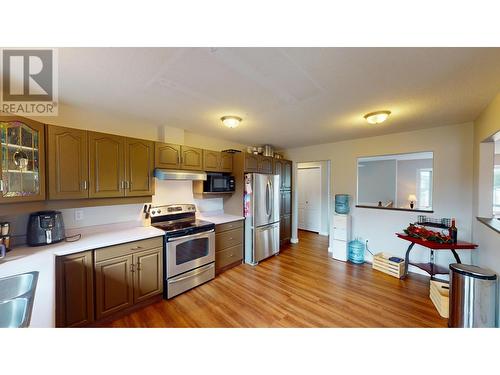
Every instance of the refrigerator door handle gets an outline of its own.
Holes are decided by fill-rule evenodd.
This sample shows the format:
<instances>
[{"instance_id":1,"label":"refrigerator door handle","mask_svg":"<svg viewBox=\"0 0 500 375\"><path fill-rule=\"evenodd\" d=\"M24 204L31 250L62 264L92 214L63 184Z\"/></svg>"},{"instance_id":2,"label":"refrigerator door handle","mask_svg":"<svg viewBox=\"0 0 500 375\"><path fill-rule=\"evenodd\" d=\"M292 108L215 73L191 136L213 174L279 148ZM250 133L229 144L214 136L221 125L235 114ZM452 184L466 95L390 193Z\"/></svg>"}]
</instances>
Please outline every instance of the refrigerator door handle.
<instances>
[{"instance_id":1,"label":"refrigerator door handle","mask_svg":"<svg viewBox=\"0 0 500 375\"><path fill-rule=\"evenodd\" d=\"M269 180L266 184L266 213L269 218L271 209L270 211L271 206L270 202L271 196L270 198L271 193L270 184Z\"/></svg>"}]
</instances>

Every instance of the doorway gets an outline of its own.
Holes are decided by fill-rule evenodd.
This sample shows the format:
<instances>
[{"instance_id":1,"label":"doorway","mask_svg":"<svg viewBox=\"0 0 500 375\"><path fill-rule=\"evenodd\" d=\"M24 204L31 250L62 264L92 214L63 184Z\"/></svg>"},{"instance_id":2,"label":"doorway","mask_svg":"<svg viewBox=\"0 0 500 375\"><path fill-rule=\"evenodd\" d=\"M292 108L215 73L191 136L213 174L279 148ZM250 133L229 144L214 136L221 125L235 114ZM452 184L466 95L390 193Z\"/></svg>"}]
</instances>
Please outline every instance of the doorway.
<instances>
[{"instance_id":1,"label":"doorway","mask_svg":"<svg viewBox=\"0 0 500 375\"><path fill-rule=\"evenodd\" d=\"M320 232L321 216L321 168L319 167L310 167L298 169L297 174L298 198L298 229L319 233Z\"/></svg>"}]
</instances>

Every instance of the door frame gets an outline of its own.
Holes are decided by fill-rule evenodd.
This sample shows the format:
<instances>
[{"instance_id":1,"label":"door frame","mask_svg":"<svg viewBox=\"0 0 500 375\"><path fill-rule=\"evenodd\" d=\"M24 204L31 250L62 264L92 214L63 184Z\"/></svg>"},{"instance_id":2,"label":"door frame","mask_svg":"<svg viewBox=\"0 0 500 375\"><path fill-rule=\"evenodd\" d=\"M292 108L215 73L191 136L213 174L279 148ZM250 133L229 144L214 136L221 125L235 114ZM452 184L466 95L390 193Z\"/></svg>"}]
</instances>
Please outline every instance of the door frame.
<instances>
[{"instance_id":1,"label":"door frame","mask_svg":"<svg viewBox=\"0 0 500 375\"><path fill-rule=\"evenodd\" d=\"M319 234L323 236L330 236L330 227L332 203L331 196L331 160L314 160L312 161L299 161L293 164L293 168L292 172L293 176L293 181L295 181L294 188L292 192L292 198L293 202L292 207L292 224L291 243L298 243L298 193L299 189L298 178L298 170L309 167L319 167L320 169L321 184L320 189L322 196L323 192L324 178L326 178L327 198L326 196L327 202L326 209L327 211L325 216L323 215L324 211L324 205L320 203L321 207L321 218L326 217L326 228L321 226ZM326 168L326 175L324 175L324 171Z\"/></svg>"}]
</instances>

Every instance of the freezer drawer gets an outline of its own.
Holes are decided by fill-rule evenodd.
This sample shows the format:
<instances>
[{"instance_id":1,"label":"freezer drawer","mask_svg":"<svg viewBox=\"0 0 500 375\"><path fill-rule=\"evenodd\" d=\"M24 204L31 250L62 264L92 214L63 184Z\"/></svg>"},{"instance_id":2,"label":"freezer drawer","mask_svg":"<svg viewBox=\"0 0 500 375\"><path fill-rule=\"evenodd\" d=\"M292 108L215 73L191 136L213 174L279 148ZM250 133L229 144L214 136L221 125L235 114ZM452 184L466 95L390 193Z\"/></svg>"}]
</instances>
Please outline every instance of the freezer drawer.
<instances>
[{"instance_id":1,"label":"freezer drawer","mask_svg":"<svg viewBox=\"0 0 500 375\"><path fill-rule=\"evenodd\" d=\"M253 238L254 236L253 262L256 263L266 258L279 252L279 238L280 226L279 222L268 225L254 228Z\"/></svg>"}]
</instances>

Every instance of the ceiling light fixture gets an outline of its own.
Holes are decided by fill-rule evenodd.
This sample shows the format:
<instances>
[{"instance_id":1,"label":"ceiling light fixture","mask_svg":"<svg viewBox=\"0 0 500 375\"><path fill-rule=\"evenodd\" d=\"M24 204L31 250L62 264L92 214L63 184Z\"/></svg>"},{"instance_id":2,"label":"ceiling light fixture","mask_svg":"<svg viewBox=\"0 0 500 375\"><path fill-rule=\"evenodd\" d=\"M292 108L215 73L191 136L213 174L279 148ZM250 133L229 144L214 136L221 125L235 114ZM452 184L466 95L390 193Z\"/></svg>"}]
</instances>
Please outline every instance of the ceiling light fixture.
<instances>
[{"instance_id":1,"label":"ceiling light fixture","mask_svg":"<svg viewBox=\"0 0 500 375\"><path fill-rule=\"evenodd\" d=\"M239 125L242 120L242 118L235 116L225 116L221 117L221 120L224 125L229 128L235 128Z\"/></svg>"},{"instance_id":2,"label":"ceiling light fixture","mask_svg":"<svg viewBox=\"0 0 500 375\"><path fill-rule=\"evenodd\" d=\"M391 113L391 112L387 110L382 110L384 111L378 111L369 113L364 116L364 117L368 123L373 124L378 124L383 122L388 118Z\"/></svg>"}]
</instances>

